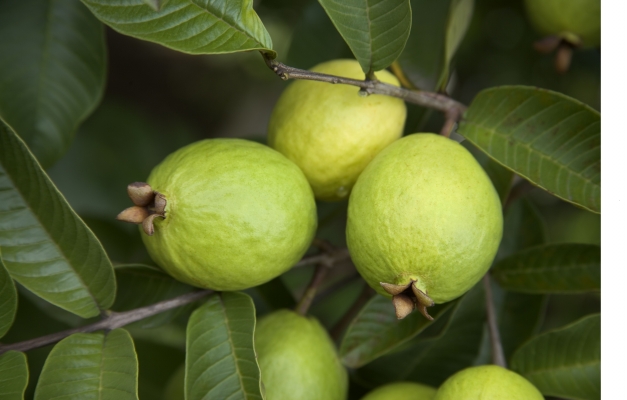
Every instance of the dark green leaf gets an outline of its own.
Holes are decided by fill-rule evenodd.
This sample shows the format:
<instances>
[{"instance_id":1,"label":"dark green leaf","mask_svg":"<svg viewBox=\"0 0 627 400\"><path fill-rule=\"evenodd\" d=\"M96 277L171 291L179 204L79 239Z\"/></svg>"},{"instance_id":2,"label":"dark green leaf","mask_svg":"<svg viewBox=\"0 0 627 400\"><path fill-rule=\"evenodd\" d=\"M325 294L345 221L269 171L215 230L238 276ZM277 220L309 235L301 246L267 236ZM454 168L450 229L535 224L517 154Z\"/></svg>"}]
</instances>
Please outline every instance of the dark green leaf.
<instances>
[{"instance_id":1,"label":"dark green leaf","mask_svg":"<svg viewBox=\"0 0 627 400\"><path fill-rule=\"evenodd\" d=\"M496 261L527 248L545 243L547 237L546 228L546 224L542 217L534 205L524 198L512 203L505 211L503 237L496 257Z\"/></svg>"},{"instance_id":2,"label":"dark green leaf","mask_svg":"<svg viewBox=\"0 0 627 400\"><path fill-rule=\"evenodd\" d=\"M116 266L115 270L118 286L116 300L111 309L118 311L126 311L145 306L176 297L183 294L193 292L195 288L174 279L169 275L154 267L136 264ZM137 323L143 328L154 328L169 322L177 316L186 307L179 307L142 320Z\"/></svg>"},{"instance_id":3,"label":"dark green leaf","mask_svg":"<svg viewBox=\"0 0 627 400\"><path fill-rule=\"evenodd\" d=\"M466 140L461 143L475 158L483 168L490 178L498 194L502 204L504 204L510 191L512 180L514 175L511 171L505 168L482 152L469 142Z\"/></svg>"},{"instance_id":4,"label":"dark green leaf","mask_svg":"<svg viewBox=\"0 0 627 400\"><path fill-rule=\"evenodd\" d=\"M389 66L402 52L410 32L412 14L409 0L319 0L337 29L351 49L365 73L381 70Z\"/></svg>"},{"instance_id":5,"label":"dark green leaf","mask_svg":"<svg viewBox=\"0 0 627 400\"><path fill-rule=\"evenodd\" d=\"M503 86L482 91L476 96L461 122L458 132L464 136L497 161L536 185L565 200L600 214L600 170L601 166L600 151L600 114L591 108L571 98L556 92L526 86Z\"/></svg>"},{"instance_id":6,"label":"dark green leaf","mask_svg":"<svg viewBox=\"0 0 627 400\"><path fill-rule=\"evenodd\" d=\"M116 329L108 333L78 333L65 338L54 347L47 359L40 377L35 394L35 400L47 400L55 398L76 399L79 394L83 398L92 398L116 400L138 399L137 390L138 362L131 336L123 329Z\"/></svg>"},{"instance_id":7,"label":"dark green leaf","mask_svg":"<svg viewBox=\"0 0 627 400\"><path fill-rule=\"evenodd\" d=\"M347 367L358 368L372 361L396 348L414 337L435 322L427 320L420 312L414 312L401 320L397 320L391 299L377 294L366 304L352 322L343 338L339 353L342 361ZM452 303L444 305L437 305L429 309L430 315L436 320L443 315L451 308Z\"/></svg>"},{"instance_id":8,"label":"dark green leaf","mask_svg":"<svg viewBox=\"0 0 627 400\"><path fill-rule=\"evenodd\" d=\"M93 110L102 96L105 81L106 57L103 25L77 0L8 0L2 2L2 11L0 15L0 103L0 115L25 141L44 167L50 166L64 154L72 140L77 127Z\"/></svg>"},{"instance_id":9,"label":"dark green leaf","mask_svg":"<svg viewBox=\"0 0 627 400\"><path fill-rule=\"evenodd\" d=\"M510 359L515 350L532 336L538 332L545 312L547 301L547 296L510 292L505 292L498 308L498 314L497 318L503 349L506 359Z\"/></svg>"},{"instance_id":10,"label":"dark green leaf","mask_svg":"<svg viewBox=\"0 0 627 400\"><path fill-rule=\"evenodd\" d=\"M0 339L7 332L12 325L14 320L17 308L17 294L14 282L9 274L2 261L1 248L0 251Z\"/></svg>"},{"instance_id":11,"label":"dark green leaf","mask_svg":"<svg viewBox=\"0 0 627 400\"><path fill-rule=\"evenodd\" d=\"M292 294L283 282L281 277L277 277L264 284L255 287L254 290L258 292L263 300L267 303L271 310L276 310L286 308L292 309L296 304L295 300Z\"/></svg>"},{"instance_id":12,"label":"dark green leaf","mask_svg":"<svg viewBox=\"0 0 627 400\"><path fill-rule=\"evenodd\" d=\"M537 336L529 341L517 350L512 359L511 368L523 376L536 386L544 395L575 399L595 400L601 398L601 321L600 314L596 314L585 317L570 325Z\"/></svg>"},{"instance_id":13,"label":"dark green leaf","mask_svg":"<svg viewBox=\"0 0 627 400\"><path fill-rule=\"evenodd\" d=\"M10 351L1 355L0 356L0 399L5 400L23 400L25 391L28 383L29 374L26 356L23 352Z\"/></svg>"},{"instance_id":14,"label":"dark green leaf","mask_svg":"<svg viewBox=\"0 0 627 400\"><path fill-rule=\"evenodd\" d=\"M70 207L31 154L22 140L0 121L0 244L4 263L12 277L35 294L60 307L83 317L91 317L100 314L99 308L108 309L114 301L116 285L112 266L99 241Z\"/></svg>"},{"instance_id":15,"label":"dark green leaf","mask_svg":"<svg viewBox=\"0 0 627 400\"><path fill-rule=\"evenodd\" d=\"M159 11L163 3L164 2L168 0L143 0L145 4L149 5L153 10L158 11Z\"/></svg>"},{"instance_id":16,"label":"dark green leaf","mask_svg":"<svg viewBox=\"0 0 627 400\"><path fill-rule=\"evenodd\" d=\"M225 292L212 295L208 301L194 312L189 320L187 332L186 383L186 399L191 400L211 398L224 399L231 398L262 399L260 374L253 343L253 336L255 328L255 307L249 296L238 292Z\"/></svg>"},{"instance_id":17,"label":"dark green leaf","mask_svg":"<svg viewBox=\"0 0 627 400\"><path fill-rule=\"evenodd\" d=\"M595 245L577 244L552 244L527 249L499 261L492 269L492 275L504 289L529 293L574 293L600 290L601 280L600 247Z\"/></svg>"},{"instance_id":18,"label":"dark green leaf","mask_svg":"<svg viewBox=\"0 0 627 400\"><path fill-rule=\"evenodd\" d=\"M358 380L369 386L382 384L400 380L408 380L422 382L437 387L452 374L471 365L478 355L480 345L484 330L485 316L485 300L482 281L453 305L447 324L437 336L422 338L418 336L412 341L411 345L401 351L384 356L357 370L355 375Z\"/></svg>"},{"instance_id":19,"label":"dark green leaf","mask_svg":"<svg viewBox=\"0 0 627 400\"><path fill-rule=\"evenodd\" d=\"M474 7L474 0L450 0L449 12L446 27L445 36L444 69L439 80L438 89L444 90L448 81L450 64L454 55L462 41L470 24Z\"/></svg>"},{"instance_id":20,"label":"dark green leaf","mask_svg":"<svg viewBox=\"0 0 627 400\"><path fill-rule=\"evenodd\" d=\"M272 52L272 42L268 32L252 7L252 0L207 1L189 0L167 0L158 12L146 6L143 0L82 0L101 21L123 34L154 42L182 52L194 54L207 54L228 53L251 50L264 50Z\"/></svg>"}]
</instances>

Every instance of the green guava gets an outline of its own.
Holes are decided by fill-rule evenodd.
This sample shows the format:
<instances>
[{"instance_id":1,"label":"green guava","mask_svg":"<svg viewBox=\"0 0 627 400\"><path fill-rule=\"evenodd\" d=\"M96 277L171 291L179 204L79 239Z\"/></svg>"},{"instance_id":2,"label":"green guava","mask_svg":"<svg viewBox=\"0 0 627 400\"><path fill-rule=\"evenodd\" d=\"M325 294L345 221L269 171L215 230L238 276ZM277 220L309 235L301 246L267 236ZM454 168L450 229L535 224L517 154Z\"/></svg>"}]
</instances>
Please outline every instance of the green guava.
<instances>
[{"instance_id":1,"label":"green guava","mask_svg":"<svg viewBox=\"0 0 627 400\"><path fill-rule=\"evenodd\" d=\"M438 390L434 400L498 400L502 399L513 400L544 400L543 396L536 387L523 377L516 373L496 365L484 365L486 366L471 367L458 372L447 379Z\"/></svg>"},{"instance_id":2,"label":"green guava","mask_svg":"<svg viewBox=\"0 0 627 400\"><path fill-rule=\"evenodd\" d=\"M302 316L290 310L279 310L259 320L255 334L255 346L267 400L346 400L348 385L348 375L340 361L333 342L325 330L315 318Z\"/></svg>"},{"instance_id":3,"label":"green guava","mask_svg":"<svg viewBox=\"0 0 627 400\"><path fill-rule=\"evenodd\" d=\"M150 173L147 183L165 204L164 212L152 214L143 221L142 239L152 259L176 279L198 287L219 290L241 290L264 283L285 272L301 258L311 243L317 224L315 200L307 180L297 166L275 150L255 142L238 139L208 139L191 144L171 154ZM154 229L145 225L151 217Z\"/></svg>"},{"instance_id":4,"label":"green guava","mask_svg":"<svg viewBox=\"0 0 627 400\"><path fill-rule=\"evenodd\" d=\"M426 385L413 382L396 382L376 388L360 400L433 400L436 394L437 389Z\"/></svg>"},{"instance_id":5,"label":"green guava","mask_svg":"<svg viewBox=\"0 0 627 400\"><path fill-rule=\"evenodd\" d=\"M325 201L338 201L346 198L359 175L369 162L384 148L401 136L406 118L406 106L402 100L382 95L359 96L359 89L353 86L306 80L299 80L292 83L283 93L275 106L269 123L268 134L269 145L283 154L298 165L303 170L313 189L316 198ZM335 60L316 65L311 71L362 80L366 77L357 60ZM383 82L399 86L397 78L387 71L376 72L376 77Z\"/></svg>"},{"instance_id":6,"label":"green guava","mask_svg":"<svg viewBox=\"0 0 627 400\"><path fill-rule=\"evenodd\" d=\"M535 28L542 34L559 36L576 46L587 47L598 47L601 42L601 0L526 0L525 4L529 18Z\"/></svg>"},{"instance_id":7,"label":"green guava","mask_svg":"<svg viewBox=\"0 0 627 400\"><path fill-rule=\"evenodd\" d=\"M398 318L406 316L415 306L428 318L425 308L436 303L444 303L459 297L471 288L488 270L496 253L502 236L503 222L500 200L488 176L472 155L457 142L436 134L423 133L406 136L384 149L366 168L359 178L349 199L347 230L347 243L353 262L366 282L379 293L386 296L392 295Z\"/></svg>"}]
</instances>

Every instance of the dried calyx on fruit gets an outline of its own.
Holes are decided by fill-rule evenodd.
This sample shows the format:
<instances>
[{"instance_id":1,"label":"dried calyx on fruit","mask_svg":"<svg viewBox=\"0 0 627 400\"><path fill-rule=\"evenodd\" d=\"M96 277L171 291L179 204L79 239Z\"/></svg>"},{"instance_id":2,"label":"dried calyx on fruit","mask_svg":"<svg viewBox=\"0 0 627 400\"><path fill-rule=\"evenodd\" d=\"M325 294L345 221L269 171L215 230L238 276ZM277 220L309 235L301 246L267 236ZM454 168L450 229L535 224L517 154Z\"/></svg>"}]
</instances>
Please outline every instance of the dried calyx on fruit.
<instances>
[{"instance_id":1,"label":"dried calyx on fruit","mask_svg":"<svg viewBox=\"0 0 627 400\"><path fill-rule=\"evenodd\" d=\"M415 284L416 280L411 280L407 285L399 285L381 282L380 284L386 292L393 296L393 302L398 320L399 319L403 319L415 309L419 310L423 316L430 320L434 320L428 313L426 308L434 305L434 301L424 292L419 289Z\"/></svg>"},{"instance_id":2,"label":"dried calyx on fruit","mask_svg":"<svg viewBox=\"0 0 627 400\"><path fill-rule=\"evenodd\" d=\"M151 237L154 233L154 218L166 218L166 211L167 200L163 194L152 190L151 186L144 182L135 182L128 185L127 190L129 197L135 205L126 209L117 215L116 219L125 222L137 224L141 224L144 232Z\"/></svg>"}]
</instances>

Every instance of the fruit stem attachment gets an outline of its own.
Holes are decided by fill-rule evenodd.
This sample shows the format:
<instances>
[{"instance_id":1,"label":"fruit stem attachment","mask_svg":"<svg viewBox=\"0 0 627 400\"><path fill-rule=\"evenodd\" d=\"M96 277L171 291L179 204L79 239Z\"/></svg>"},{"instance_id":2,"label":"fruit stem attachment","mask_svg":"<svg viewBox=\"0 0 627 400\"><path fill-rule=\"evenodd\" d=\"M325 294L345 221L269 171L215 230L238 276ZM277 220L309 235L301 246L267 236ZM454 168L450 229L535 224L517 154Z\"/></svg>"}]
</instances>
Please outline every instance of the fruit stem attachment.
<instances>
[{"instance_id":1,"label":"fruit stem attachment","mask_svg":"<svg viewBox=\"0 0 627 400\"><path fill-rule=\"evenodd\" d=\"M483 278L485 294L487 317L491 344L493 365L494 364L507 369L507 365L500 336L494 303L490 278L489 273L486 273Z\"/></svg>"},{"instance_id":2,"label":"fruit stem attachment","mask_svg":"<svg viewBox=\"0 0 627 400\"><path fill-rule=\"evenodd\" d=\"M417 287L416 282L413 278L410 282L404 285L399 285L381 282L379 283L387 293L393 296L392 301L395 309L396 315L399 320L404 318L411 313L414 309L418 309L423 316L429 320L433 321L433 318L427 313L427 307L433 306L434 302L427 294Z\"/></svg>"},{"instance_id":3,"label":"fruit stem attachment","mask_svg":"<svg viewBox=\"0 0 627 400\"><path fill-rule=\"evenodd\" d=\"M145 233L151 237L154 233L154 219L158 217L164 219L166 218L165 214L165 210L167 203L166 197L162 194L153 190L150 185L144 182L135 182L127 185L127 192L131 200L135 205L124 210L117 215L116 219L125 222L141 225Z\"/></svg>"}]
</instances>

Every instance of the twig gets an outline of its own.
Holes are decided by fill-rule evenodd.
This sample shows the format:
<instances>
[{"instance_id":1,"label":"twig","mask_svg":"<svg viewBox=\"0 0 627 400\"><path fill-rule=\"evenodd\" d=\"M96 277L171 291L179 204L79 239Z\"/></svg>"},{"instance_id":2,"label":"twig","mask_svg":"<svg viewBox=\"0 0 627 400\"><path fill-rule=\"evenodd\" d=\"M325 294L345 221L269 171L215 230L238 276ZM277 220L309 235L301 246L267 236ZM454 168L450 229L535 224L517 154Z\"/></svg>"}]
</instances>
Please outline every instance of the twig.
<instances>
[{"instance_id":1,"label":"twig","mask_svg":"<svg viewBox=\"0 0 627 400\"><path fill-rule=\"evenodd\" d=\"M124 312L110 312L106 318L92 324L59 332L33 339L11 344L0 345L0 355L11 350L22 351L26 351L55 343L75 333L88 333L103 330L112 330L160 313L194 302L214 292L210 290L204 290L185 294L168 300L163 301L147 306Z\"/></svg>"},{"instance_id":2,"label":"twig","mask_svg":"<svg viewBox=\"0 0 627 400\"><path fill-rule=\"evenodd\" d=\"M494 305L489 273L486 273L483 278L483 282L485 290L486 304L487 315L490 337L491 343L493 364L506 368L507 366L500 337L496 315L496 311Z\"/></svg>"},{"instance_id":3,"label":"twig","mask_svg":"<svg viewBox=\"0 0 627 400\"><path fill-rule=\"evenodd\" d=\"M318 288L324 279L329 269L329 266L322 264L318 264L315 269L314 274L300 301L299 302L296 307L296 312L303 316L306 315L318 289Z\"/></svg>"},{"instance_id":4,"label":"twig","mask_svg":"<svg viewBox=\"0 0 627 400\"><path fill-rule=\"evenodd\" d=\"M345 330L362 308L375 293L375 291L366 283L359 296L355 301L349 309L342 317L333 327L330 332L330 334L334 341L337 341Z\"/></svg>"},{"instance_id":5,"label":"twig","mask_svg":"<svg viewBox=\"0 0 627 400\"><path fill-rule=\"evenodd\" d=\"M402 99L407 102L415 104L440 111L452 117L460 118L467 107L461 103L442 94L424 91L410 90L392 85L376 80L361 80L342 77L309 71L288 66L271 58L262 52L266 64L283 80L292 79L299 79L319 81L335 84L345 84L355 86L361 88L361 93L365 95L376 94L380 94Z\"/></svg>"},{"instance_id":6,"label":"twig","mask_svg":"<svg viewBox=\"0 0 627 400\"><path fill-rule=\"evenodd\" d=\"M321 264L330 265L334 264L337 262L345 260L351 258L347 248L342 248L334 251L330 253L324 253L311 256L305 257L295 264L293 268L297 268L309 265L323 263Z\"/></svg>"}]
</instances>

